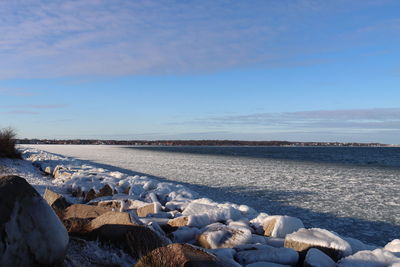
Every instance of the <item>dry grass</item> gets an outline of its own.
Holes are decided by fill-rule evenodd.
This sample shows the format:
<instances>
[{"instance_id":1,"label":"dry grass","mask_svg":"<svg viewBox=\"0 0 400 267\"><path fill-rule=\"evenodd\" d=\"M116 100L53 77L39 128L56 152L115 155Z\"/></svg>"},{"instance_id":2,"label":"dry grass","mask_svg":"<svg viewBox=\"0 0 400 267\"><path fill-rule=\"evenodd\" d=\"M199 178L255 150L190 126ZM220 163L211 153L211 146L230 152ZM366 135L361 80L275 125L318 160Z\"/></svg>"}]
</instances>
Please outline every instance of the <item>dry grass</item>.
<instances>
[{"instance_id":1,"label":"dry grass","mask_svg":"<svg viewBox=\"0 0 400 267\"><path fill-rule=\"evenodd\" d=\"M15 146L15 142L16 132L11 128L0 129L0 157L7 158L21 158L21 157L20 153L16 150Z\"/></svg>"}]
</instances>

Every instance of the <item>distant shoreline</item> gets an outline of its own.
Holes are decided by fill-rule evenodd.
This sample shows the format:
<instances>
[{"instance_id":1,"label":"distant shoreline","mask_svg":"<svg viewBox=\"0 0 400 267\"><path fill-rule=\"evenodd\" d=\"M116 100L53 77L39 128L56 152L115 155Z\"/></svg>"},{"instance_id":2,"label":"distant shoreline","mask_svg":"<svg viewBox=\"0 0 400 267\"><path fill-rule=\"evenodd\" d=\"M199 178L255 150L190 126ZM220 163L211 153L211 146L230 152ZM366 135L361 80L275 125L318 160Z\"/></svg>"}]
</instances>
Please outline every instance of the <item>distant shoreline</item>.
<instances>
[{"instance_id":1,"label":"distant shoreline","mask_svg":"<svg viewBox=\"0 0 400 267\"><path fill-rule=\"evenodd\" d=\"M144 146L262 146L295 147L400 147L400 145L396 144L366 143L348 142L314 142L270 141L254 141L232 140L109 140L87 139L68 139L62 140L40 139L17 139L17 144L44 144L49 145L53 144L64 145L121 145Z\"/></svg>"}]
</instances>

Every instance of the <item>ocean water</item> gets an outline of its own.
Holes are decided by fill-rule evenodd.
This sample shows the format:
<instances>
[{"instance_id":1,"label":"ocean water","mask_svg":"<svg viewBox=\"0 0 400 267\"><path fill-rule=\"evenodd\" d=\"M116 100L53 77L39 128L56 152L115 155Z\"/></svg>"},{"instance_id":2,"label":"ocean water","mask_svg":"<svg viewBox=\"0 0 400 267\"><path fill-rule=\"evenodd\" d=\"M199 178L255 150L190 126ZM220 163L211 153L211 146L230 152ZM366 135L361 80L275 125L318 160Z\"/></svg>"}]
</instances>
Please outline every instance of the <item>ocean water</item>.
<instances>
[{"instance_id":1,"label":"ocean water","mask_svg":"<svg viewBox=\"0 0 400 267\"><path fill-rule=\"evenodd\" d=\"M103 167L131 174L143 174L184 184L205 196L218 201L227 201L251 206L257 210L273 214L289 215L301 218L306 227L318 227L332 230L342 235L356 238L371 244L383 245L394 238L400 238L400 148L311 147L144 147L65 145L37 145L36 148L89 161Z\"/></svg>"}]
</instances>

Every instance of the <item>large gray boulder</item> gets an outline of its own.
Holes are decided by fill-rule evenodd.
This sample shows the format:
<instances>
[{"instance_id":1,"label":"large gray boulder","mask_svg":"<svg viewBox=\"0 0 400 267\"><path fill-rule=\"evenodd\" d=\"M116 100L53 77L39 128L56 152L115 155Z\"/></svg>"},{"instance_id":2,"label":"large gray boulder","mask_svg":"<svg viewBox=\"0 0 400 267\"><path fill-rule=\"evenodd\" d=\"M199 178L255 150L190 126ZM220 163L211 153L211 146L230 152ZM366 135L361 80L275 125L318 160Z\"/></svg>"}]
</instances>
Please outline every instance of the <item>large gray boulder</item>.
<instances>
[{"instance_id":1,"label":"large gray boulder","mask_svg":"<svg viewBox=\"0 0 400 267\"><path fill-rule=\"evenodd\" d=\"M35 266L52 265L61 263L64 259L68 244L69 239L68 234L62 223L52 209L33 187L28 184L25 179L17 176L0 177L0 266Z\"/></svg>"}]
</instances>

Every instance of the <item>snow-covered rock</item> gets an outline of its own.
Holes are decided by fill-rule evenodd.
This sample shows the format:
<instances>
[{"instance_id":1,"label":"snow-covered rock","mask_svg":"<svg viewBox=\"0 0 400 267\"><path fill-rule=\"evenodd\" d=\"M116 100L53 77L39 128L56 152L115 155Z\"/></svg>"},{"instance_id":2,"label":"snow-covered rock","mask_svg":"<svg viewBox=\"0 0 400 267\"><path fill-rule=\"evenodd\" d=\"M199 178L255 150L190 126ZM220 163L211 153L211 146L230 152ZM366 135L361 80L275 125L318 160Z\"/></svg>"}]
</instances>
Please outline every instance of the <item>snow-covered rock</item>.
<instances>
[{"instance_id":1,"label":"snow-covered rock","mask_svg":"<svg viewBox=\"0 0 400 267\"><path fill-rule=\"evenodd\" d=\"M240 219L242 216L239 210L233 208L229 206L219 206L210 201L210 202L204 199L196 200L190 202L182 212L183 216L190 216L188 226L194 226L201 227L219 221L236 220Z\"/></svg>"},{"instance_id":2,"label":"snow-covered rock","mask_svg":"<svg viewBox=\"0 0 400 267\"><path fill-rule=\"evenodd\" d=\"M267 236L282 238L285 238L286 235L294 232L300 229L300 228L304 228L304 226L301 220L295 217L287 216L270 216L264 220L263 228L264 230L264 235Z\"/></svg>"},{"instance_id":3,"label":"snow-covered rock","mask_svg":"<svg viewBox=\"0 0 400 267\"><path fill-rule=\"evenodd\" d=\"M52 265L62 262L66 253L69 239L67 232L57 216L52 209L33 187L28 184L25 179L15 176L8 176L0 178L0 250L0 266L22 266L45 265Z\"/></svg>"},{"instance_id":4,"label":"snow-covered rock","mask_svg":"<svg viewBox=\"0 0 400 267\"><path fill-rule=\"evenodd\" d=\"M209 225L203 229L203 233L199 236L197 240L200 245L205 248L209 248L213 249L220 248L231 248L238 245L247 243L251 238L251 232L248 228L242 227L230 227L220 223L216 223Z\"/></svg>"},{"instance_id":5,"label":"snow-covered rock","mask_svg":"<svg viewBox=\"0 0 400 267\"><path fill-rule=\"evenodd\" d=\"M386 250L390 251L394 253L399 257L400 257L400 239L397 239L393 240L387 244L384 248Z\"/></svg>"},{"instance_id":6,"label":"snow-covered rock","mask_svg":"<svg viewBox=\"0 0 400 267\"><path fill-rule=\"evenodd\" d=\"M355 254L342 259L338 263L337 267L384 267L393 266L396 264L400 264L400 257L396 257L393 253L385 249L376 249L372 251L360 251Z\"/></svg>"},{"instance_id":7,"label":"snow-covered rock","mask_svg":"<svg viewBox=\"0 0 400 267\"><path fill-rule=\"evenodd\" d=\"M264 245L258 249L244 250L237 252L235 257L238 262L243 265L247 265L252 263L261 262L268 262L292 266L296 265L299 259L298 253L292 249L288 248L277 248L269 246Z\"/></svg>"},{"instance_id":8,"label":"snow-covered rock","mask_svg":"<svg viewBox=\"0 0 400 267\"><path fill-rule=\"evenodd\" d=\"M286 236L285 241L285 247L292 248L297 251L301 252L305 252L311 248L317 248L319 249L336 261L342 257L350 255L352 251L350 244L346 241L341 238L337 235L329 231L324 229L315 228L307 229L303 228L293 233Z\"/></svg>"},{"instance_id":9,"label":"snow-covered rock","mask_svg":"<svg viewBox=\"0 0 400 267\"><path fill-rule=\"evenodd\" d=\"M312 248L310 249L309 249L305 257L305 258L303 266L306 267L335 267L336 263L327 255L318 249Z\"/></svg>"}]
</instances>

